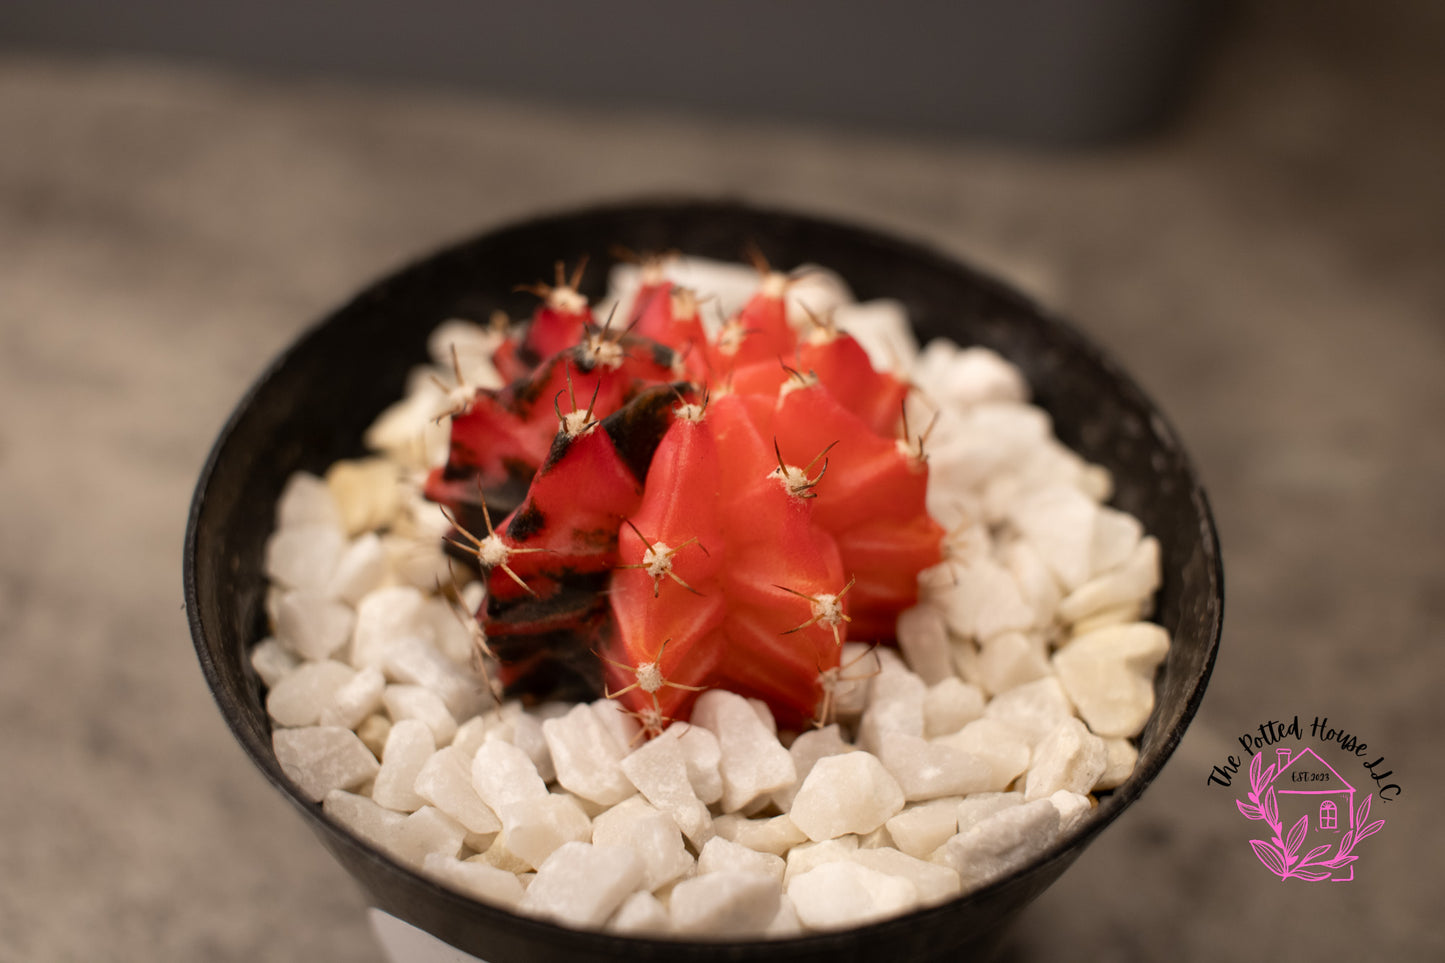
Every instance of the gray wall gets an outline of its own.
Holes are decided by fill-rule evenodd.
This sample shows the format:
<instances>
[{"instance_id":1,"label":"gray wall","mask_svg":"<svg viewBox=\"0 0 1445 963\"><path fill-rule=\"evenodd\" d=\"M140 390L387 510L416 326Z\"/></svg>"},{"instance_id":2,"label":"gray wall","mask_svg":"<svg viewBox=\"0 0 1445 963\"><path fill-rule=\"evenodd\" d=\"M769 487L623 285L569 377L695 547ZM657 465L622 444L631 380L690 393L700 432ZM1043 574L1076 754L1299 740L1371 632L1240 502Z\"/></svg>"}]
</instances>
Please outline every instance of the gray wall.
<instances>
[{"instance_id":1,"label":"gray wall","mask_svg":"<svg viewBox=\"0 0 1445 963\"><path fill-rule=\"evenodd\" d=\"M981 0L829 3L752 0L710 4L632 0L488 3L459 0L263 0L221 3L172 0L0 0L0 49L167 56L266 70L455 85L541 98L928 129L978 136L1051 142L1095 141L1146 127L1163 117L1185 89L1211 5L1205 0Z\"/></svg>"}]
</instances>

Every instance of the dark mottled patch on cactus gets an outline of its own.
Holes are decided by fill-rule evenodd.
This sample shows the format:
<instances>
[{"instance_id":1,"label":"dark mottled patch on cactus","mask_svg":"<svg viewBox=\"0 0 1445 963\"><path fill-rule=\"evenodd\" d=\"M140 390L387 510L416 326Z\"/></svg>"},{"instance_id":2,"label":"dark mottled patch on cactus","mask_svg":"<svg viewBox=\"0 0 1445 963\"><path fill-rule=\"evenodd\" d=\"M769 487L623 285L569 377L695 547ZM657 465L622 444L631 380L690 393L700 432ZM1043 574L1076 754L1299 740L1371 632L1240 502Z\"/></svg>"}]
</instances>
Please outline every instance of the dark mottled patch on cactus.
<instances>
[{"instance_id":1,"label":"dark mottled patch on cactus","mask_svg":"<svg viewBox=\"0 0 1445 963\"><path fill-rule=\"evenodd\" d=\"M640 483L646 476L654 453L663 435L672 422L672 409L681 391L692 391L692 386L685 382L652 386L641 390L631 402L602 421L601 426L612 439L618 453Z\"/></svg>"},{"instance_id":2,"label":"dark mottled patch on cactus","mask_svg":"<svg viewBox=\"0 0 1445 963\"><path fill-rule=\"evenodd\" d=\"M507 527L507 535L518 542L525 542L542 530L546 522L546 516L534 505L530 505L513 515Z\"/></svg>"}]
</instances>

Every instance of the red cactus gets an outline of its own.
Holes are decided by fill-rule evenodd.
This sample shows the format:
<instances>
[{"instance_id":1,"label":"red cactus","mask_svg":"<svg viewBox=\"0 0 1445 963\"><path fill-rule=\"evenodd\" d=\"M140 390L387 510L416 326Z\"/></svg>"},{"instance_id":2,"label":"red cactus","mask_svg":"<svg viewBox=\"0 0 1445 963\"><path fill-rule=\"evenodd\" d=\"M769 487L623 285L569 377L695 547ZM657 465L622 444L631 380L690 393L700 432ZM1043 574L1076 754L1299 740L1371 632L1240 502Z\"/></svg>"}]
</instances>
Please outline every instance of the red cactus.
<instances>
[{"instance_id":1,"label":"red cactus","mask_svg":"<svg viewBox=\"0 0 1445 963\"><path fill-rule=\"evenodd\" d=\"M427 494L447 506L460 530L452 543L484 573L488 596L479 617L503 684L518 692L549 695L606 691L641 719L649 733L687 715L698 691L718 686L766 701L782 726L800 727L827 714L827 687L845 640L892 641L897 614L916 601L918 571L939 561L942 531L926 512L927 463L895 429L907 385L873 369L861 347L826 323L801 342L786 318L786 276L765 269L760 290L714 340L707 338L691 294L651 276L634 303L634 319L623 334L591 323L589 310L568 299L566 312L549 302L564 285L559 264L558 283L521 340L512 340L496 362L519 373L502 391L483 392L453 416L450 459L428 480ZM510 494L510 512L494 530L486 502Z\"/></svg>"}]
</instances>

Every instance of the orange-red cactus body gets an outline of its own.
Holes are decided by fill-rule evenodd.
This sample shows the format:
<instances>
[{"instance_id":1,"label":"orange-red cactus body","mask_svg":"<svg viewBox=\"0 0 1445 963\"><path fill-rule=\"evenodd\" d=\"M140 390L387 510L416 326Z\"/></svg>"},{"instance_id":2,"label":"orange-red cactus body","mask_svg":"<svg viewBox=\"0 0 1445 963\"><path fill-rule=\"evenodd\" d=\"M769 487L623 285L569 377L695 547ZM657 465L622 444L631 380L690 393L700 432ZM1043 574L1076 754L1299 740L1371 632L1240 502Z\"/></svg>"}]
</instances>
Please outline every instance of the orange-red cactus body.
<instances>
[{"instance_id":1,"label":"orange-red cactus body","mask_svg":"<svg viewBox=\"0 0 1445 963\"><path fill-rule=\"evenodd\" d=\"M874 432L885 437L895 436L898 427L903 403L909 389L907 383L886 372L876 371L862 346L850 334L831 332L820 337L805 339L798 349L797 369L803 372L815 374L820 382L828 387L843 406L858 416Z\"/></svg>"},{"instance_id":2,"label":"orange-red cactus body","mask_svg":"<svg viewBox=\"0 0 1445 963\"><path fill-rule=\"evenodd\" d=\"M943 532L926 512L927 465L895 437L906 384L874 370L856 340L824 328L801 344L786 317L784 276L768 273L754 298L709 342L690 294L650 279L639 292L630 326L598 329L575 294L548 298L521 339L508 340L494 358L499 370L518 375L502 392L481 392L471 411L453 417L451 461L428 479L427 494L455 507L481 508L465 489L504 487L516 507L474 551L486 572L488 596L481 618L504 683L516 691L555 695L601 685L654 731L671 719L685 719L700 690L717 686L767 701L781 727L798 729L815 719L824 699L823 677L839 666L841 643L848 638L891 640L899 613L917 600L917 572L940 561ZM528 480L525 498L516 494L518 479Z\"/></svg>"},{"instance_id":3,"label":"orange-red cactus body","mask_svg":"<svg viewBox=\"0 0 1445 963\"><path fill-rule=\"evenodd\" d=\"M517 352L518 358L525 363L536 364L579 343L587 329L594 321L590 307L585 306L578 310L554 307L545 301L536 311Z\"/></svg>"},{"instance_id":4,"label":"orange-red cactus body","mask_svg":"<svg viewBox=\"0 0 1445 963\"><path fill-rule=\"evenodd\" d=\"M711 346L709 353L709 366L719 377L744 366L760 362L788 363L793 359L798 337L787 320L785 303L781 295L770 292L765 284L764 289L755 294L735 317L726 322L721 333Z\"/></svg>"},{"instance_id":5,"label":"orange-red cactus body","mask_svg":"<svg viewBox=\"0 0 1445 963\"><path fill-rule=\"evenodd\" d=\"M788 393L779 402L774 424L780 447L785 451L818 451L829 445L827 468L815 486L814 515L817 524L836 538L846 570L858 582L851 594L853 623L849 634L862 639L892 639L897 615L917 601L916 573L940 561L943 529L926 513L927 466L902 449L896 440L872 433L857 415L846 409L822 383Z\"/></svg>"}]
</instances>

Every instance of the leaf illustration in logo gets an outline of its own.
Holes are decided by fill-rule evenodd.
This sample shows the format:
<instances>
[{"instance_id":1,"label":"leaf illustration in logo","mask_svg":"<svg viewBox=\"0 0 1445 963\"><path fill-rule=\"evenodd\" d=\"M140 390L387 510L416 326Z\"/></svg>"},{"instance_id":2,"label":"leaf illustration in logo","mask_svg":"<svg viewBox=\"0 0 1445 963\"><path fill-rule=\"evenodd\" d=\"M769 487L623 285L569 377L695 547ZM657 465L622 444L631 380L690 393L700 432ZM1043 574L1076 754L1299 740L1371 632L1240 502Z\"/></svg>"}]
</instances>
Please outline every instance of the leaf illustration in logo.
<instances>
[{"instance_id":1,"label":"leaf illustration in logo","mask_svg":"<svg viewBox=\"0 0 1445 963\"><path fill-rule=\"evenodd\" d=\"M1303 841L1307 831L1308 817L1303 814L1291 829L1285 842L1287 861L1293 859Z\"/></svg>"},{"instance_id":2,"label":"leaf illustration in logo","mask_svg":"<svg viewBox=\"0 0 1445 963\"><path fill-rule=\"evenodd\" d=\"M1328 871L1308 869L1300 869L1293 872L1294 877L1310 881L1322 881L1330 878L1331 874Z\"/></svg>"},{"instance_id":3,"label":"leaf illustration in logo","mask_svg":"<svg viewBox=\"0 0 1445 963\"><path fill-rule=\"evenodd\" d=\"M1357 861L1359 857L1351 855L1339 856L1323 865L1329 866L1333 868L1339 868Z\"/></svg>"},{"instance_id":4,"label":"leaf illustration in logo","mask_svg":"<svg viewBox=\"0 0 1445 963\"><path fill-rule=\"evenodd\" d=\"M1385 822L1382 819L1370 824L1359 831L1355 839L1356 843L1378 832Z\"/></svg>"},{"instance_id":5,"label":"leaf illustration in logo","mask_svg":"<svg viewBox=\"0 0 1445 963\"><path fill-rule=\"evenodd\" d=\"M1264 760L1263 755L1256 754L1251 762L1249 771L1252 793L1257 794L1264 781L1262 778L1262 768Z\"/></svg>"},{"instance_id":6,"label":"leaf illustration in logo","mask_svg":"<svg viewBox=\"0 0 1445 963\"><path fill-rule=\"evenodd\" d=\"M1263 799L1263 806L1266 817L1271 826L1278 827L1280 823L1277 800L1274 787L1270 786L1265 792Z\"/></svg>"},{"instance_id":7,"label":"leaf illustration in logo","mask_svg":"<svg viewBox=\"0 0 1445 963\"><path fill-rule=\"evenodd\" d=\"M1287 871L1283 859L1272 843L1264 840L1252 839L1250 843L1257 858L1277 876L1284 878Z\"/></svg>"},{"instance_id":8,"label":"leaf illustration in logo","mask_svg":"<svg viewBox=\"0 0 1445 963\"><path fill-rule=\"evenodd\" d=\"M1261 820L1265 818L1264 815L1257 806L1246 803L1240 800L1236 800L1237 807L1242 814L1251 820Z\"/></svg>"},{"instance_id":9,"label":"leaf illustration in logo","mask_svg":"<svg viewBox=\"0 0 1445 963\"><path fill-rule=\"evenodd\" d=\"M1329 844L1322 844L1309 851L1301 862L1303 864L1307 864L1319 857L1329 850Z\"/></svg>"},{"instance_id":10,"label":"leaf illustration in logo","mask_svg":"<svg viewBox=\"0 0 1445 963\"><path fill-rule=\"evenodd\" d=\"M1367 794L1356 809L1354 823L1355 827L1363 826L1369 814L1372 796Z\"/></svg>"}]
</instances>

